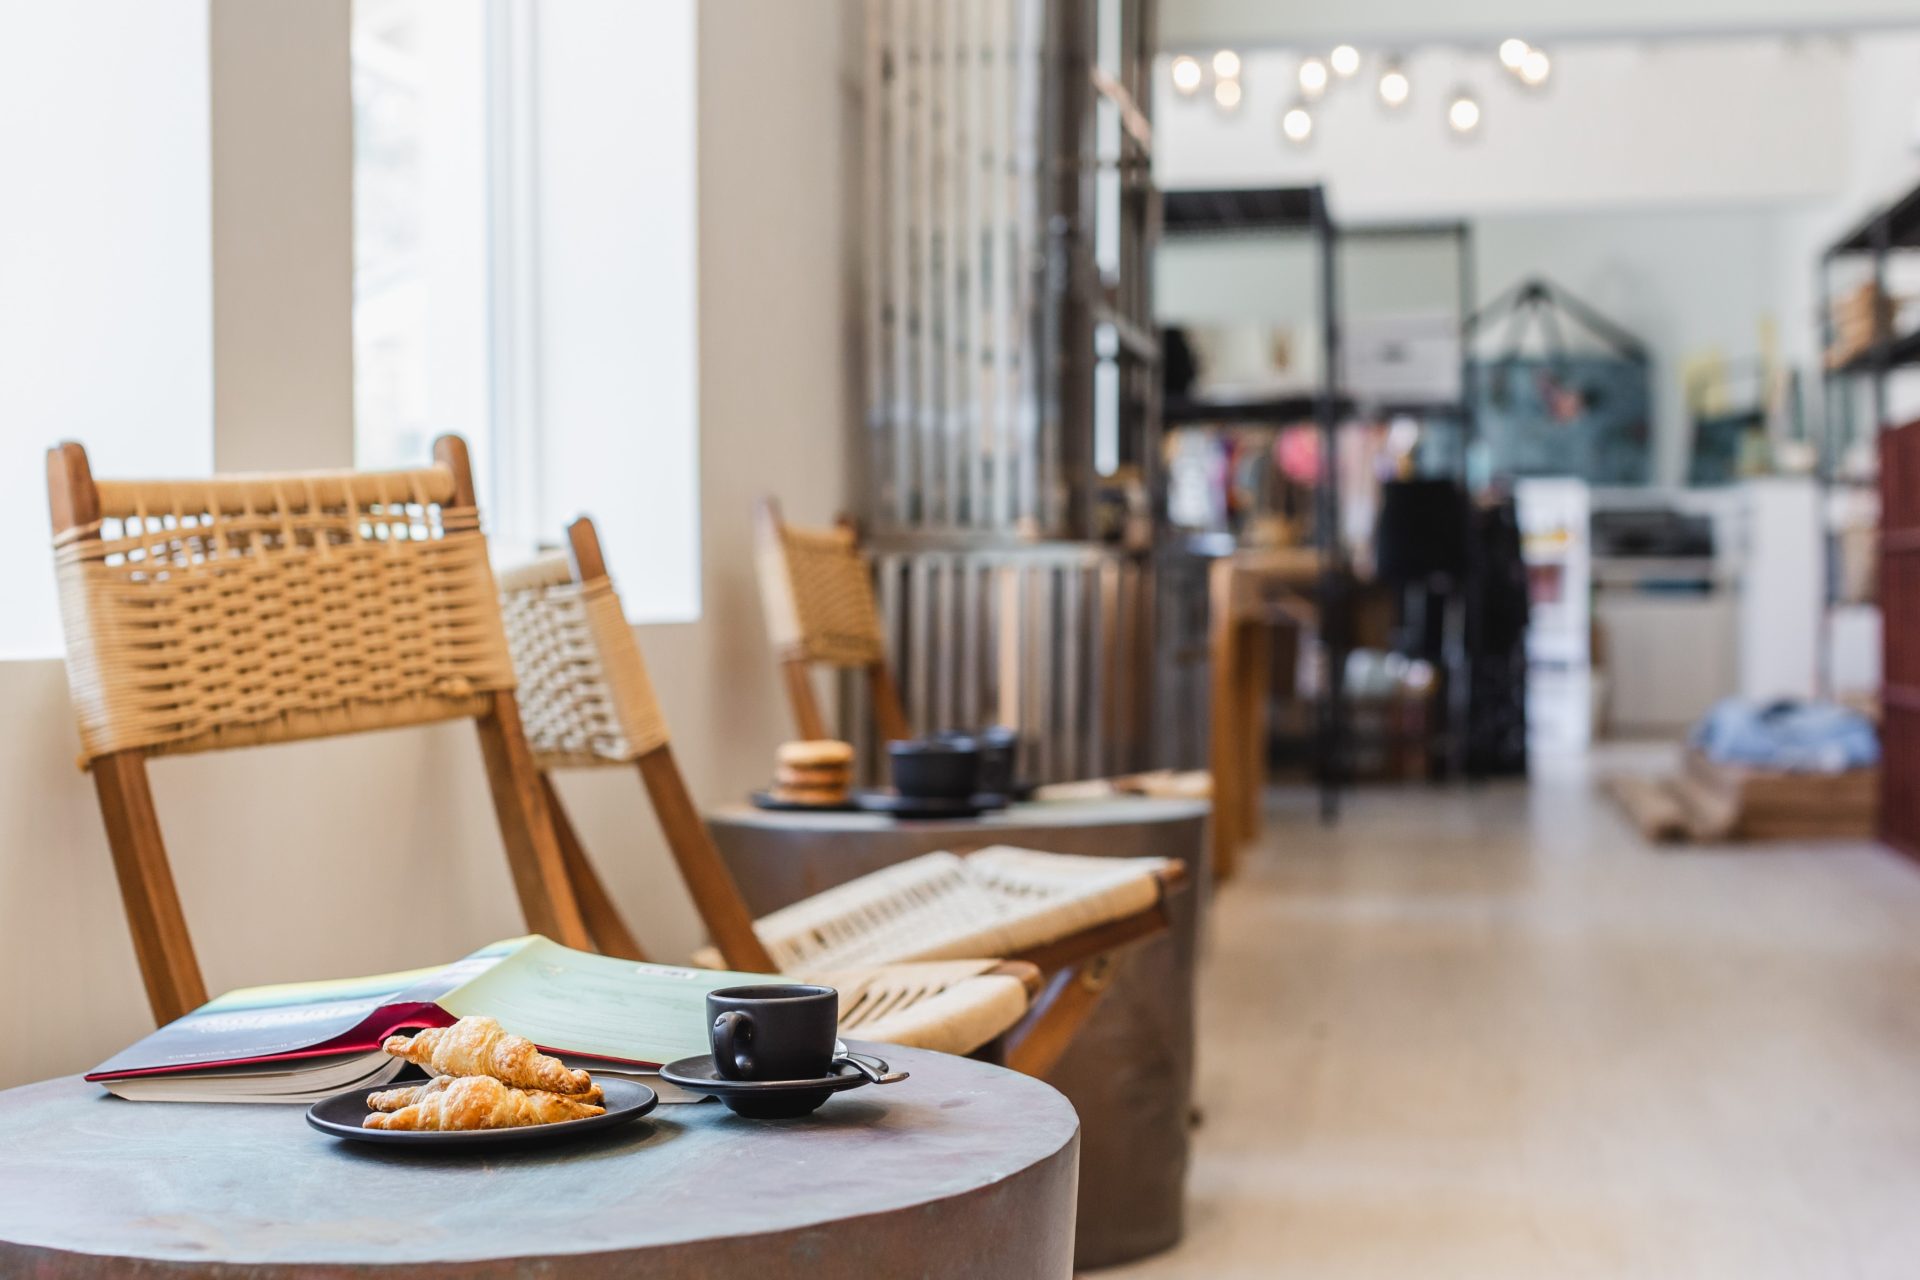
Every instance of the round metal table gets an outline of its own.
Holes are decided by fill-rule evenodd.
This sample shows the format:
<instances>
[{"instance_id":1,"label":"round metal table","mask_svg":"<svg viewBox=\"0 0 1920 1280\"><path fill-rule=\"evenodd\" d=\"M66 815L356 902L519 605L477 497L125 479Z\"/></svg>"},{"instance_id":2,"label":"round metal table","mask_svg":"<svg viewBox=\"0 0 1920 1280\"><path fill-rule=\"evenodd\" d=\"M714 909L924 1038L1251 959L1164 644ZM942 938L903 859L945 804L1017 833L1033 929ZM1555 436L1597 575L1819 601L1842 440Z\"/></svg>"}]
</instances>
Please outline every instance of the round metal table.
<instances>
[{"instance_id":1,"label":"round metal table","mask_svg":"<svg viewBox=\"0 0 1920 1280\"><path fill-rule=\"evenodd\" d=\"M909 1049L874 1047L912 1079L843 1094L803 1121L741 1120L714 1103L669 1106L605 1136L515 1151L446 1155L345 1142L310 1130L298 1106L126 1103L75 1077L0 1092L0 1276L69 1277L347 1277L376 1276L581 1278L644 1275L656 1280L721 1276L1063 1278L1071 1274L1078 1125L1071 1107L1047 1085L983 1063Z\"/></svg>"},{"instance_id":2,"label":"round metal table","mask_svg":"<svg viewBox=\"0 0 1920 1280\"><path fill-rule=\"evenodd\" d=\"M1188 888L1173 897L1169 933L1130 948L1116 967L1110 987L1049 1079L1078 1109L1084 1130L1076 1265L1085 1269L1127 1262L1169 1248L1182 1238L1194 1064L1194 987L1200 923L1211 880L1203 835L1211 806L1203 801L1119 797L1113 799L1025 804L966 820L904 821L861 812L776 812L740 805L707 814L715 840L755 915L762 915L835 885L927 852L1003 843L1056 852L1112 856L1164 855L1184 861Z\"/></svg>"}]
</instances>

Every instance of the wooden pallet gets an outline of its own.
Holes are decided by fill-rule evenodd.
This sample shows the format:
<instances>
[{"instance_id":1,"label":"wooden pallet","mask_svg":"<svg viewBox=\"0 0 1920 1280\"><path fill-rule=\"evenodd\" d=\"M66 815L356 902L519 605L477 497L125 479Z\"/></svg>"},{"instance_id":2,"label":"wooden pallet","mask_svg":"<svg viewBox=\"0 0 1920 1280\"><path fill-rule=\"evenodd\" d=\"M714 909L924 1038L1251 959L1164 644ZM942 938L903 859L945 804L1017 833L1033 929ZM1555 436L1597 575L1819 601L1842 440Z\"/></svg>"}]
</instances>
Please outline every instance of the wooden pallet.
<instances>
[{"instance_id":1,"label":"wooden pallet","mask_svg":"<svg viewBox=\"0 0 1920 1280\"><path fill-rule=\"evenodd\" d=\"M1836 774L1785 773L1718 764L1695 752L1689 752L1680 772L1666 776L1624 775L1604 779L1605 790L1619 803L1647 839L1657 842L1716 842L1803 839L1870 838L1874 833L1878 816L1879 770L1859 769Z\"/></svg>"}]
</instances>

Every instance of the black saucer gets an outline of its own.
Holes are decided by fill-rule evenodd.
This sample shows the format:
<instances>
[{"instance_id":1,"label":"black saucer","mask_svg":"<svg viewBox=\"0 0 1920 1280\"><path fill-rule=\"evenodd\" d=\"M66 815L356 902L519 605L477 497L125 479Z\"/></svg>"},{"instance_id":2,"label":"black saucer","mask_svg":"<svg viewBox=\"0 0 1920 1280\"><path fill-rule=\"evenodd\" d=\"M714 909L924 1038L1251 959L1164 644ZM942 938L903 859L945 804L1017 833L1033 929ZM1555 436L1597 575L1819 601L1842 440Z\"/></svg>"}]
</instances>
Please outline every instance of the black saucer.
<instances>
[{"instance_id":1,"label":"black saucer","mask_svg":"<svg viewBox=\"0 0 1920 1280\"><path fill-rule=\"evenodd\" d=\"M763 810L781 812L840 812L857 811L859 807L852 798L832 803L817 803L801 802L778 798L770 790L757 790L749 794L751 805Z\"/></svg>"},{"instance_id":2,"label":"black saucer","mask_svg":"<svg viewBox=\"0 0 1920 1280\"><path fill-rule=\"evenodd\" d=\"M906 796L890 790L861 790L853 793L852 801L860 810L889 814L895 817L915 819L971 818L987 811L1006 807L1006 800L1003 796L979 794L963 798L943 797Z\"/></svg>"},{"instance_id":3,"label":"black saucer","mask_svg":"<svg viewBox=\"0 0 1920 1280\"><path fill-rule=\"evenodd\" d=\"M715 1096L736 1114L751 1118L777 1119L802 1117L819 1108L833 1093L861 1087L871 1081L852 1063L837 1061L828 1076L812 1079L773 1081L737 1081L719 1075L711 1055L699 1055L671 1062L660 1069L661 1078L688 1091ZM886 1063L866 1055L866 1060L884 1071Z\"/></svg>"}]
</instances>

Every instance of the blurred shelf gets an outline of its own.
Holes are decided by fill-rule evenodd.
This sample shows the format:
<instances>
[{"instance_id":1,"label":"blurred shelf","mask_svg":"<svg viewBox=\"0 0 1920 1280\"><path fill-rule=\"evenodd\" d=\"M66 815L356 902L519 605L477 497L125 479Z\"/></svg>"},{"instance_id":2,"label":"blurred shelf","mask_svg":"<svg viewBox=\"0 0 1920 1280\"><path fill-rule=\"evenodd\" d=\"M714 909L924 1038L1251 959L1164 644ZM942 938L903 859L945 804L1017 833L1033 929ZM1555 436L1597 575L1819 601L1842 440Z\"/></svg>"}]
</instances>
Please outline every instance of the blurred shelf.
<instances>
[{"instance_id":1,"label":"blurred shelf","mask_svg":"<svg viewBox=\"0 0 1920 1280\"><path fill-rule=\"evenodd\" d=\"M1876 228L1884 221L1886 225L1886 247L1892 249L1920 249L1920 187L1916 187L1889 205L1875 212L1829 248L1829 257L1871 253L1878 247Z\"/></svg>"},{"instance_id":2,"label":"blurred shelf","mask_svg":"<svg viewBox=\"0 0 1920 1280\"><path fill-rule=\"evenodd\" d=\"M1887 339L1884 354L1876 347L1871 347L1830 368L1829 373L1844 374L1872 373L1880 370L1920 365L1920 331L1913 331Z\"/></svg>"}]
</instances>

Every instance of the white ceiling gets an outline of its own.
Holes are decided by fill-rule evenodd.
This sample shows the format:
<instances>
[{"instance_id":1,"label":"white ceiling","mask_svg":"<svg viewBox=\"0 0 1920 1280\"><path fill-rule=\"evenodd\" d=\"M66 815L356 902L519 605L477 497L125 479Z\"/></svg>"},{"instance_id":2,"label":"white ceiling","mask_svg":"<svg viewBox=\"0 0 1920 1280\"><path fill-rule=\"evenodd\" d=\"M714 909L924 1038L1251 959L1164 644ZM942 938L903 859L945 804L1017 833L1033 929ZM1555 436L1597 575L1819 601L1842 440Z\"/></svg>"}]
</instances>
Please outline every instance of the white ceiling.
<instances>
[{"instance_id":1,"label":"white ceiling","mask_svg":"<svg viewBox=\"0 0 1920 1280\"><path fill-rule=\"evenodd\" d=\"M1335 5L1322 0L1161 0L1160 44L1164 50L1317 46L1343 41L1375 46L1486 39L1514 35L1539 41L1591 38L1673 38L1785 32L1816 34L1920 26L1920 0L1445 0L1343 0Z\"/></svg>"}]
</instances>

